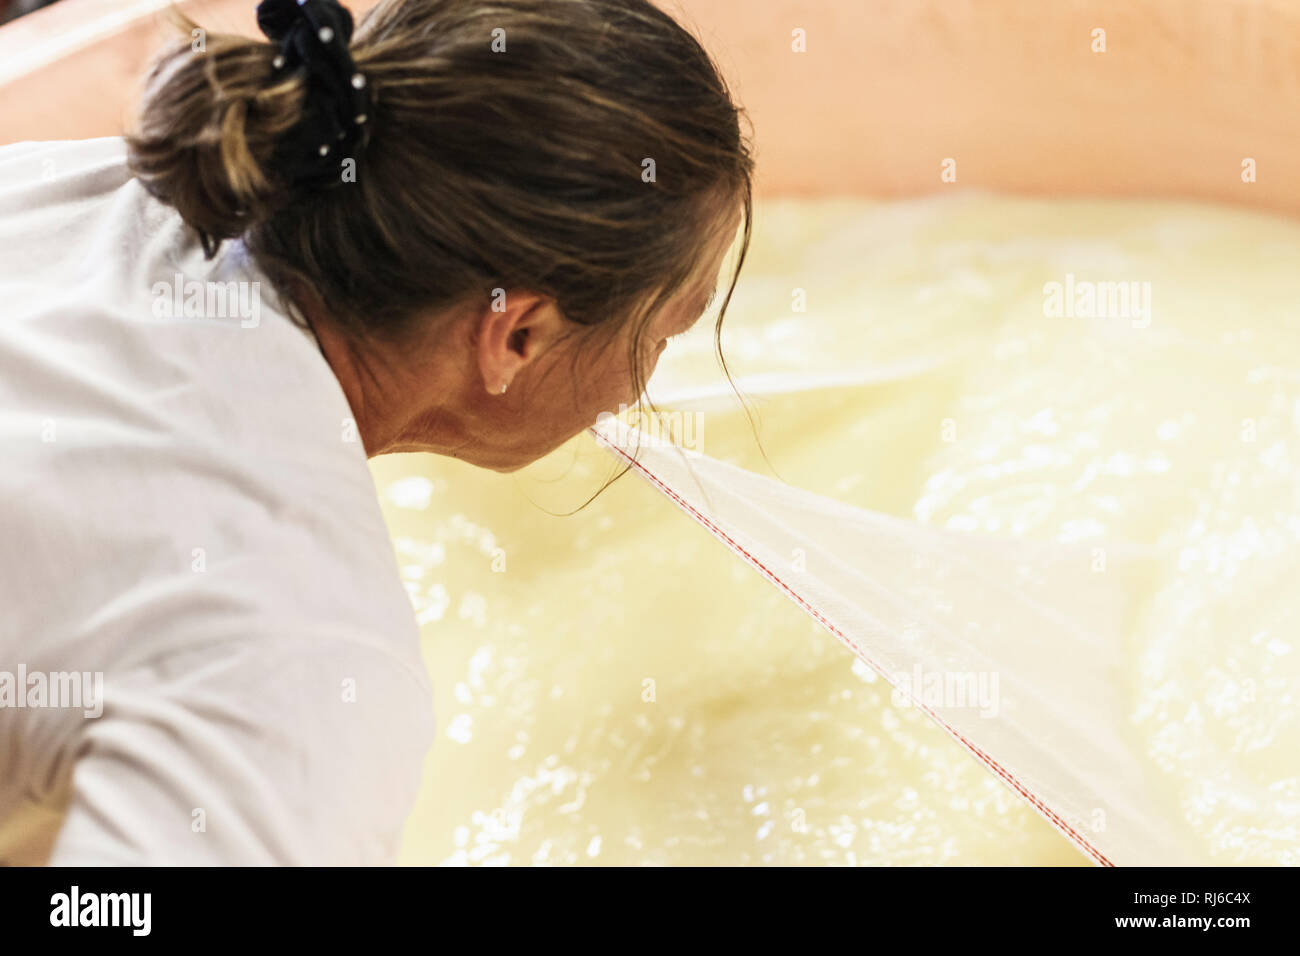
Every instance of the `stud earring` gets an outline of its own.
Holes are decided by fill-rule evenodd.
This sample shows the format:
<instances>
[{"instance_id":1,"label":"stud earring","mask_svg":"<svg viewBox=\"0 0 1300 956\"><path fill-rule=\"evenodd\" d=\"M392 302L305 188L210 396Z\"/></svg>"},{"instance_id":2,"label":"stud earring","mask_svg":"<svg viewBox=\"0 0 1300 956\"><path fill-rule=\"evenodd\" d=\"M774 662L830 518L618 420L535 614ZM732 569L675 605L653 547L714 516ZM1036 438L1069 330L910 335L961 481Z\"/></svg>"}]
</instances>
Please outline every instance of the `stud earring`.
<instances>
[{"instance_id":1,"label":"stud earring","mask_svg":"<svg viewBox=\"0 0 1300 956\"><path fill-rule=\"evenodd\" d=\"M502 383L499 390L499 394L505 394L507 390L508 383Z\"/></svg>"}]
</instances>

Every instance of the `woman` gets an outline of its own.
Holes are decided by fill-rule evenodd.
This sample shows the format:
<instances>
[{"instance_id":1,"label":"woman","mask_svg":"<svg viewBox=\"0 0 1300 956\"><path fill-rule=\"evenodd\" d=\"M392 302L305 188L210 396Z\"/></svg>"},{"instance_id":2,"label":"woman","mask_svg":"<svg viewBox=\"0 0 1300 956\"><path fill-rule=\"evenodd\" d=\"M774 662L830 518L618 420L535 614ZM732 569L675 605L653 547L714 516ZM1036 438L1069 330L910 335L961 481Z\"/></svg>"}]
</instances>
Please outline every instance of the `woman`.
<instances>
[{"instance_id":1,"label":"woman","mask_svg":"<svg viewBox=\"0 0 1300 956\"><path fill-rule=\"evenodd\" d=\"M502 472L528 464L639 394L668 338L691 327L706 306L726 252L743 223L741 263L749 232L751 160L726 88L698 42L645 0L386 0L366 16L354 40L350 15L331 0L267 0L257 11L267 42L196 32L154 68L133 137L0 148L0 443L1 598L6 608L0 640L0 857L61 863L369 863L393 861L433 732L431 697L410 604L400 583L365 458L396 451L434 451Z\"/></svg>"}]
</instances>

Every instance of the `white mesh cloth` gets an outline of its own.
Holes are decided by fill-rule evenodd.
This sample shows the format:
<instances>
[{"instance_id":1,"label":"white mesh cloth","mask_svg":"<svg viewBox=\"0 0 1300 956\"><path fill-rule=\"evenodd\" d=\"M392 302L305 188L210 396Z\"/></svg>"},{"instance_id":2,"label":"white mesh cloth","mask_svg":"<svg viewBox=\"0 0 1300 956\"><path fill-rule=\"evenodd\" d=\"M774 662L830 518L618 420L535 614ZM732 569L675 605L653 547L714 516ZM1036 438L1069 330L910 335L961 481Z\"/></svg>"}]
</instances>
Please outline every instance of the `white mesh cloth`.
<instances>
[{"instance_id":1,"label":"white mesh cloth","mask_svg":"<svg viewBox=\"0 0 1300 956\"><path fill-rule=\"evenodd\" d=\"M606 415L593 431L598 441L764 576L894 687L894 701L922 710L1098 865L1181 865L1190 863L1168 825L1169 811L1152 787L1135 745L1127 739L1122 696L1126 678L1121 653L1125 623L1131 611L1125 585L1142 559L1107 551L1103 570L1094 550L943 531L848 506L657 440Z\"/></svg>"}]
</instances>

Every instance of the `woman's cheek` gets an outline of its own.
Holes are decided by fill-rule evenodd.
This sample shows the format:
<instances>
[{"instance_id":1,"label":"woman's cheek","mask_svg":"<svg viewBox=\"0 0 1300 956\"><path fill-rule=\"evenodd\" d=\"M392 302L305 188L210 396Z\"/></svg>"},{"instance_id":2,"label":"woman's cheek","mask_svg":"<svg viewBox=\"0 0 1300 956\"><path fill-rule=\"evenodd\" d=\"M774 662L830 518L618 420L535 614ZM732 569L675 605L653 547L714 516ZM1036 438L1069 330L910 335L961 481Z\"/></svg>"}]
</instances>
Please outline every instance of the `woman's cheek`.
<instances>
[{"instance_id":1,"label":"woman's cheek","mask_svg":"<svg viewBox=\"0 0 1300 956\"><path fill-rule=\"evenodd\" d=\"M659 360L666 348L668 343L668 339L660 339L658 343L651 348L643 360L641 372L643 383L648 380L656 369Z\"/></svg>"},{"instance_id":2,"label":"woman's cheek","mask_svg":"<svg viewBox=\"0 0 1300 956\"><path fill-rule=\"evenodd\" d=\"M617 351L612 354L622 356L610 362L597 380L597 384L590 397L594 410L590 416L593 421L602 412L618 413L621 409L635 405L639 397L636 381L626 351ZM655 370L659 359L667 345L666 339L653 344L647 342L642 347L638 361L639 383L643 388Z\"/></svg>"}]
</instances>

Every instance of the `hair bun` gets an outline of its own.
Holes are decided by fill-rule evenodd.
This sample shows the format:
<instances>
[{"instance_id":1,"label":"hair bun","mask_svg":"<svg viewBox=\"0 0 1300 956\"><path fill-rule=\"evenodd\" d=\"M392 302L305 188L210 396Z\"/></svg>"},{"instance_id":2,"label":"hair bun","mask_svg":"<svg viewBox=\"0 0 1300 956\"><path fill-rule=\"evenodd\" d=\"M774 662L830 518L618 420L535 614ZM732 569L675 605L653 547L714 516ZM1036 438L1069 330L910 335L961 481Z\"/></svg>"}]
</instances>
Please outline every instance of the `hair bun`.
<instances>
[{"instance_id":1,"label":"hair bun","mask_svg":"<svg viewBox=\"0 0 1300 956\"><path fill-rule=\"evenodd\" d=\"M307 86L300 74L287 75L276 81L274 63L278 49L269 43L230 35L207 35L203 49L195 50L188 42L161 56L149 75L136 131L127 137L129 167L150 193L173 208L199 233L210 255L221 240L240 236L253 225L269 218L289 202L292 182L276 169L275 159L283 139L300 123Z\"/></svg>"}]
</instances>

